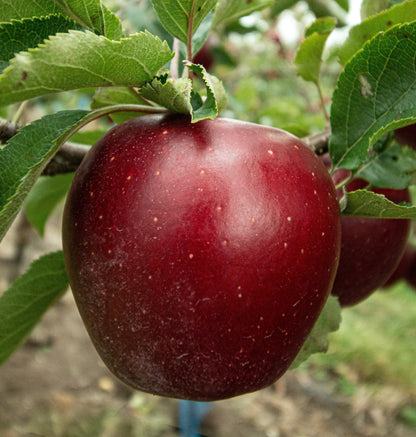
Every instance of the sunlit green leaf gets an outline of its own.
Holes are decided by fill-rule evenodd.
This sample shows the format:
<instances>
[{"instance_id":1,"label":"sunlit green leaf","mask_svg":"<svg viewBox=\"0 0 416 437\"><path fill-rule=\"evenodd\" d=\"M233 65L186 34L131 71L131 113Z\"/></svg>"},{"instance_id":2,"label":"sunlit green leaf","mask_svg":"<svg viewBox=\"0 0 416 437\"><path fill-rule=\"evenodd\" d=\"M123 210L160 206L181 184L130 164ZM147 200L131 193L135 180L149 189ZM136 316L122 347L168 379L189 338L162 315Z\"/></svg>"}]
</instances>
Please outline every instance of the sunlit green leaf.
<instances>
[{"instance_id":1,"label":"sunlit green leaf","mask_svg":"<svg viewBox=\"0 0 416 437\"><path fill-rule=\"evenodd\" d=\"M318 84L320 74L322 59L322 55L327 39L336 26L336 19L331 17L327 17L316 20L306 31L306 38L300 46L296 55L295 62L298 70L298 74L305 80Z\"/></svg>"},{"instance_id":2,"label":"sunlit green leaf","mask_svg":"<svg viewBox=\"0 0 416 437\"><path fill-rule=\"evenodd\" d=\"M123 85L138 86L153 78L157 71L171 59L172 55L168 45L148 32L142 32L120 41L112 41L102 36L98 36L91 32L69 31L69 33L53 36L38 48L19 53L11 62L10 66L0 76L0 106L24 100L45 94L88 87Z\"/></svg>"}]
</instances>

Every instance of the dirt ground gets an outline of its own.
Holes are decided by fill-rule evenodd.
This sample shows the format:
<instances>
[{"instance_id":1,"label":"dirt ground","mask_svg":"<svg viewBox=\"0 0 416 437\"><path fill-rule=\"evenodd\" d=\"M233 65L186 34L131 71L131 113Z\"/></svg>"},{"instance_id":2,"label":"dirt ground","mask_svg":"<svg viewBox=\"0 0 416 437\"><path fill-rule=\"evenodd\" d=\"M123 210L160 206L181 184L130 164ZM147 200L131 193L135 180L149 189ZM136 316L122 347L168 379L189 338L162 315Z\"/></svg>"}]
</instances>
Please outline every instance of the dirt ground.
<instances>
[{"instance_id":1,"label":"dirt ground","mask_svg":"<svg viewBox=\"0 0 416 437\"><path fill-rule=\"evenodd\" d=\"M25 343L0 369L0 437L173 437L178 436L178 401L132 391L114 378L100 361L85 331L69 291L50 309ZM360 384L351 395L340 392L336 375L322 380L315 377L313 373L304 369L289 372L274 385L262 391L214 404L203 421L201 431L204 436L217 437L416 437L416 430L403 423L398 416L399 408L410 400L395 387L386 387L375 392ZM59 248L59 225L48 229L44 242L30 231L24 239L29 248L22 260L23 268L30 258L46 251ZM22 237L24 229L17 227L0 246L0 290L4 290L11 267L10 260L15 254L16 236Z\"/></svg>"}]
</instances>

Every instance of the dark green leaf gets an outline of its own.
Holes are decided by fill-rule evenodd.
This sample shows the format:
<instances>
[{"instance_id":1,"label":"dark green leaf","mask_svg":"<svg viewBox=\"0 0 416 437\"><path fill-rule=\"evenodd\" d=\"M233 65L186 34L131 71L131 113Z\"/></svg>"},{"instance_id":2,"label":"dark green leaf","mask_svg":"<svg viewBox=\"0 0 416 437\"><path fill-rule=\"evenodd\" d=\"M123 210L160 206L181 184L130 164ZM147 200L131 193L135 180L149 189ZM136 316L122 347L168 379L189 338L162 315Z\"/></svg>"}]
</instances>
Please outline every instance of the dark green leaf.
<instances>
[{"instance_id":1,"label":"dark green leaf","mask_svg":"<svg viewBox=\"0 0 416 437\"><path fill-rule=\"evenodd\" d=\"M336 90L333 95L331 111L331 133L329 148L332 162L335 167L340 167L356 170L367 161L369 148L386 132L409 123L416 117L416 71L414 59L416 51L416 22L397 26L375 37L347 63L344 72L340 74Z\"/></svg>"},{"instance_id":2,"label":"dark green leaf","mask_svg":"<svg viewBox=\"0 0 416 437\"><path fill-rule=\"evenodd\" d=\"M395 25L402 23L407 23L416 20L416 2L405 2L365 20L361 23L351 28L348 38L338 51L338 55L341 63L343 65L362 47L365 42L369 40L378 33L386 30Z\"/></svg>"},{"instance_id":3,"label":"dark green leaf","mask_svg":"<svg viewBox=\"0 0 416 437\"><path fill-rule=\"evenodd\" d=\"M38 179L31 191L30 191L25 203L25 207L26 217L34 228L43 236L46 222L57 205L65 196L71 184L74 174L72 173L65 174L60 174L53 176L43 176Z\"/></svg>"},{"instance_id":4,"label":"dark green leaf","mask_svg":"<svg viewBox=\"0 0 416 437\"><path fill-rule=\"evenodd\" d=\"M16 280L0 298L0 364L3 364L24 340L45 312L68 287L68 281L62 252L56 252L44 256L32 263L28 271Z\"/></svg>"},{"instance_id":5,"label":"dark green leaf","mask_svg":"<svg viewBox=\"0 0 416 437\"><path fill-rule=\"evenodd\" d=\"M67 17L60 15L48 15L50 16L40 18L26 19L19 21L15 21L0 24L0 61L3 61L3 69L9 64L9 60L13 58L15 54L21 51L26 51L30 48L34 48L50 36L60 32L66 32L70 29L82 29L79 25Z\"/></svg>"},{"instance_id":6,"label":"dark green leaf","mask_svg":"<svg viewBox=\"0 0 416 437\"><path fill-rule=\"evenodd\" d=\"M87 111L77 110L73 111L65 111L44 117L24 127L10 140L6 146L0 149L0 240L1 240L21 207L25 198L49 161L66 139L68 134L89 112Z\"/></svg>"},{"instance_id":7,"label":"dark green leaf","mask_svg":"<svg viewBox=\"0 0 416 437\"><path fill-rule=\"evenodd\" d=\"M88 87L124 85L129 86L139 86L153 78L158 70L162 67L172 58L172 54L167 44L148 32L143 32L119 41L112 41L102 36L98 36L91 32L69 31L69 33L53 36L42 45L27 52L21 52L12 60L10 65L0 77L0 106L24 100L45 94Z\"/></svg>"},{"instance_id":8,"label":"dark green leaf","mask_svg":"<svg viewBox=\"0 0 416 437\"><path fill-rule=\"evenodd\" d=\"M384 195L365 190L358 190L356 191L347 193L347 198L342 213L344 215L358 216L372 218L384 218L388 219L392 218L403 219L416 219L416 206L397 204L387 199Z\"/></svg>"},{"instance_id":9,"label":"dark green leaf","mask_svg":"<svg viewBox=\"0 0 416 437\"><path fill-rule=\"evenodd\" d=\"M363 169L356 176L361 177L369 182L373 187L382 188L403 189L407 187L415 177L416 173L416 152L412 149L408 147L402 147L398 145L393 145L374 159L370 161L368 165L364 165Z\"/></svg>"},{"instance_id":10,"label":"dark green leaf","mask_svg":"<svg viewBox=\"0 0 416 437\"><path fill-rule=\"evenodd\" d=\"M152 0L153 6L162 24L169 33L186 44L190 36L192 37L199 26L210 11L215 7L217 0ZM192 22L191 36L188 32L191 20Z\"/></svg>"},{"instance_id":11,"label":"dark green leaf","mask_svg":"<svg viewBox=\"0 0 416 437\"><path fill-rule=\"evenodd\" d=\"M62 10L51 0L0 0L0 22L7 22L13 19L29 18L46 16L52 14L58 14Z\"/></svg>"}]
</instances>

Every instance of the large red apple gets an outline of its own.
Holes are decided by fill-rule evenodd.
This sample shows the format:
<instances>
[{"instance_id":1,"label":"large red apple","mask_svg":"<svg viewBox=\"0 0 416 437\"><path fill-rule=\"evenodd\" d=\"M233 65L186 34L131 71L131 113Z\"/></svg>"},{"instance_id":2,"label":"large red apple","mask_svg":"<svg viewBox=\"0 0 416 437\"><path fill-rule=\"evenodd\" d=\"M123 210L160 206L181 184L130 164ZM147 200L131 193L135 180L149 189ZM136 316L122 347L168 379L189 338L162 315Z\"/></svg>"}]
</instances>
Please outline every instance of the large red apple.
<instances>
[{"instance_id":1,"label":"large red apple","mask_svg":"<svg viewBox=\"0 0 416 437\"><path fill-rule=\"evenodd\" d=\"M207 120L192 124L187 116L143 116L116 126L97 142L79 168L69 193L64 214L63 231L64 254L71 285L80 313L98 352L111 371L127 384L144 391L165 396L198 400L218 400L257 390L271 384L287 370L312 328L330 292L337 267L340 247L340 212L332 180L321 161L295 137L281 130L225 119Z\"/></svg>"},{"instance_id":2,"label":"large red apple","mask_svg":"<svg viewBox=\"0 0 416 437\"><path fill-rule=\"evenodd\" d=\"M342 237L340 261L333 288L332 294L338 296L341 306L352 306L364 300L386 283L393 273L402 257L406 246L410 229L410 220L398 219L384 219L346 216L342 216ZM376 193L385 195L388 199L396 203L405 202L410 202L409 190L373 189ZM368 183L361 179L354 179L345 186L348 192L366 187ZM334 183L337 184L346 178L349 170L341 169L335 172L333 176ZM330 164L328 154L322 157L328 168ZM342 190L338 190L338 196L342 197Z\"/></svg>"}]
</instances>

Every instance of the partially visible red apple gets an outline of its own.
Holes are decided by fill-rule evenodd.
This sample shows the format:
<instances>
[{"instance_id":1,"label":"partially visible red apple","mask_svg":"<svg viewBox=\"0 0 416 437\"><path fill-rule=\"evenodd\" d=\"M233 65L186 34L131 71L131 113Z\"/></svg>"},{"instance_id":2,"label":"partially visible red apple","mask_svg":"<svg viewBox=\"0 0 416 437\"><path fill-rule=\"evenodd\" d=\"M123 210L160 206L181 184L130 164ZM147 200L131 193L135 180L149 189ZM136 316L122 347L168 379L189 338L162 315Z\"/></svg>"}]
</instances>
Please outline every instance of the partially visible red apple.
<instances>
[{"instance_id":1,"label":"partially visible red apple","mask_svg":"<svg viewBox=\"0 0 416 437\"><path fill-rule=\"evenodd\" d=\"M207 40L198 52L194 55L193 62L193 63L202 65L207 71L210 71L214 64L215 60L214 56L212 52L212 47L213 45L212 38L208 38Z\"/></svg>"},{"instance_id":2,"label":"partially visible red apple","mask_svg":"<svg viewBox=\"0 0 416 437\"><path fill-rule=\"evenodd\" d=\"M332 291L332 294L337 296L342 307L354 305L364 300L379 288L383 286L395 270L404 252L407 242L411 224L410 220L400 219L383 219L346 216L342 216L342 237L340 262ZM385 195L388 199L396 203L405 202L410 202L409 190L373 189L374 192ZM348 192L364 188L368 185L366 181L359 179L354 179L345 186ZM336 185L348 176L348 170L338 169L332 177ZM324 155L323 160L328 167L330 166L329 155ZM339 198L343 195L340 189L338 193Z\"/></svg>"},{"instance_id":3,"label":"partially visible red apple","mask_svg":"<svg viewBox=\"0 0 416 437\"><path fill-rule=\"evenodd\" d=\"M394 133L395 139L399 144L408 146L414 149L416 149L416 124L412 124L395 130Z\"/></svg>"},{"instance_id":4,"label":"partially visible red apple","mask_svg":"<svg viewBox=\"0 0 416 437\"><path fill-rule=\"evenodd\" d=\"M70 283L81 315L97 351L113 373L134 388L159 395L203 401L223 399L257 390L272 384L288 369L311 330L330 292L338 263L340 244L340 214L334 186L325 166L299 139L281 130L227 119L206 120L193 124L184 116L143 116L114 127L94 145L77 171L65 207L63 226L63 247Z\"/></svg>"},{"instance_id":5,"label":"partially visible red apple","mask_svg":"<svg viewBox=\"0 0 416 437\"><path fill-rule=\"evenodd\" d=\"M413 261L416 256L416 251L414 247L409 244L407 244L404 252L398 265L393 273L384 285L384 287L389 287L391 286L400 280L405 278Z\"/></svg>"},{"instance_id":6,"label":"partially visible red apple","mask_svg":"<svg viewBox=\"0 0 416 437\"><path fill-rule=\"evenodd\" d=\"M410 263L404 276L409 285L416 289L416 250L414 247Z\"/></svg>"}]
</instances>

